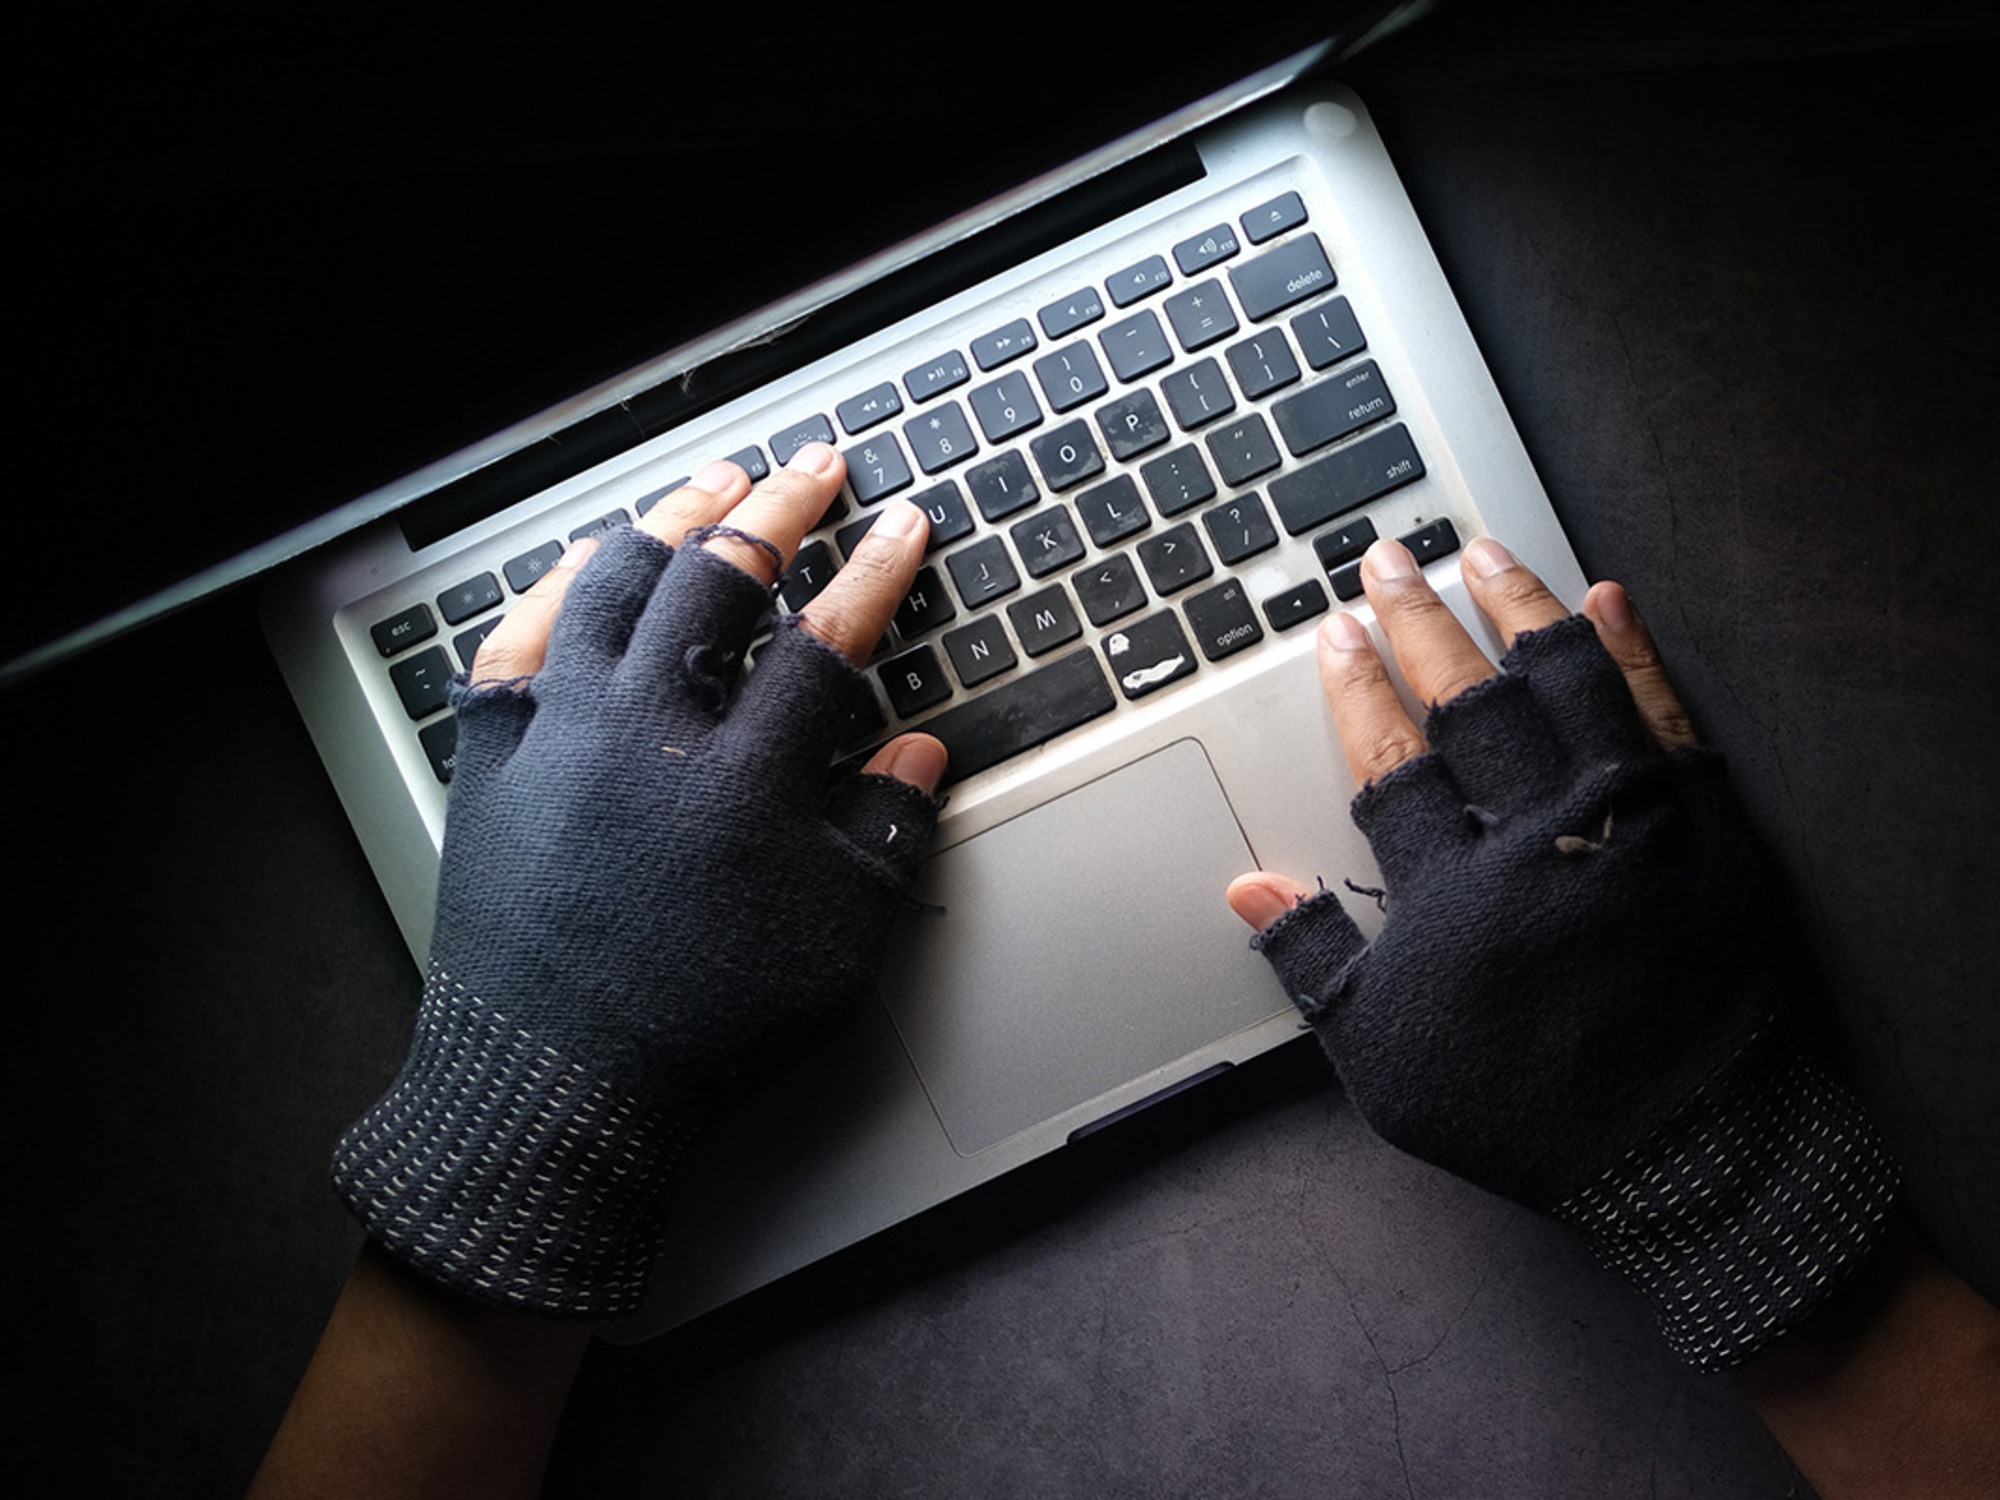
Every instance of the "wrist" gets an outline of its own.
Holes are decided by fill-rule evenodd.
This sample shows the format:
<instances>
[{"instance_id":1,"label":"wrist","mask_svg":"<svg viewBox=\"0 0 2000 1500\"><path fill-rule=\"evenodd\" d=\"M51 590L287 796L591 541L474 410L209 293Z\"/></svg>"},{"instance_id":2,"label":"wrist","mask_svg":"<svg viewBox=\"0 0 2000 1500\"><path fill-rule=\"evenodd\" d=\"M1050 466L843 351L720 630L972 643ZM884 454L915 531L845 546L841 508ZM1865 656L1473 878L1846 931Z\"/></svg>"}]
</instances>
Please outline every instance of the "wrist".
<instances>
[{"instance_id":1,"label":"wrist","mask_svg":"<svg viewBox=\"0 0 2000 1500\"><path fill-rule=\"evenodd\" d=\"M1817 1309L1865 1260L1882 1235L1900 1190L1900 1172L1861 1105L1783 1035L1766 1031L1676 1122L1553 1209L1555 1216L1581 1230L1597 1255L1651 1301L1663 1335L1679 1357L1705 1372L1733 1368L1763 1351Z\"/></svg>"}]
</instances>

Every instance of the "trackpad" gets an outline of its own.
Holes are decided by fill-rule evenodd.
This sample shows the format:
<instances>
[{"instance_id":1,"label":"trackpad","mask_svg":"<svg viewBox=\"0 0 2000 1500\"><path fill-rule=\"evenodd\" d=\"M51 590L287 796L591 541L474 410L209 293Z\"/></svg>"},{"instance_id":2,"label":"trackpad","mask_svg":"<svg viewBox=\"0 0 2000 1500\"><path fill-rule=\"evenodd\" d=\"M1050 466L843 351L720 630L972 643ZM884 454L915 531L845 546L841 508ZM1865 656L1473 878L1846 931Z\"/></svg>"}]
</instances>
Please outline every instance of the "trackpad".
<instances>
[{"instance_id":1,"label":"trackpad","mask_svg":"<svg viewBox=\"0 0 2000 1500\"><path fill-rule=\"evenodd\" d=\"M936 855L914 894L935 909L905 921L884 976L884 1000L954 1148L967 1156L1286 1008L1283 995L1222 897L1229 879L1256 864L1200 745L1186 739Z\"/></svg>"}]
</instances>

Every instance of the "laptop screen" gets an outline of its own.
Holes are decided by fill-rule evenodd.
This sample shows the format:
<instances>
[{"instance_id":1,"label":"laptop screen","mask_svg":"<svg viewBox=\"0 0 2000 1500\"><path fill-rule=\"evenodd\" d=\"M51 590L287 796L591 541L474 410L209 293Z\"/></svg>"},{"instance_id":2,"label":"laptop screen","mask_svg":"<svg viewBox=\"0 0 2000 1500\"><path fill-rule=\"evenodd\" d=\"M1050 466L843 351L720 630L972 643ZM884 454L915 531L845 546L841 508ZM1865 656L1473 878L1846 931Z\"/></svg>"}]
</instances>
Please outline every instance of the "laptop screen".
<instances>
[{"instance_id":1,"label":"laptop screen","mask_svg":"<svg viewBox=\"0 0 2000 1500\"><path fill-rule=\"evenodd\" d=\"M1403 7L1374 3L1286 18L1079 20L1062 35L1007 23L811 39L706 17L700 38L652 22L651 31L471 36L445 29L317 36L300 20L246 42L163 21L45 68L30 104L43 127L25 183L30 271L13 313L17 367L30 378L22 511L57 544L16 576L0 611L0 664L36 666L235 581L371 512L355 502L411 475L641 363L942 224L1318 43L1347 15L1346 42Z\"/></svg>"}]
</instances>

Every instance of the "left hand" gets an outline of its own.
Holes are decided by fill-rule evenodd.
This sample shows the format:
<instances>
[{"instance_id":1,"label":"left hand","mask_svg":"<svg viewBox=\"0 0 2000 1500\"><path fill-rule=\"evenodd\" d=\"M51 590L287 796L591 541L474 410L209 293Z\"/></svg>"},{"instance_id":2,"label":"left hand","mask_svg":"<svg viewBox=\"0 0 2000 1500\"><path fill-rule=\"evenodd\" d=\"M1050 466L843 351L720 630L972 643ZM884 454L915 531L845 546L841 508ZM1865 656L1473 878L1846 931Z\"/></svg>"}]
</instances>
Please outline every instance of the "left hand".
<instances>
[{"instance_id":1,"label":"left hand","mask_svg":"<svg viewBox=\"0 0 2000 1500\"><path fill-rule=\"evenodd\" d=\"M546 578L483 643L468 684L454 688L460 747L446 826L430 975L410 1057L388 1095L346 1135L335 1162L340 1188L384 1246L436 1278L489 1302L574 1317L609 1317L636 1307L660 1234L661 1187L687 1134L855 1009L868 995L883 942L927 849L944 749L926 735L902 736L857 773L828 784L834 754L869 689L854 668L880 637L918 567L927 531L921 513L900 500L885 507L849 563L798 618L779 621L746 679L741 669L778 573L838 492L844 470L834 450L816 445L755 488L732 465L712 466L632 528L607 532L589 557Z\"/></svg>"}]
</instances>

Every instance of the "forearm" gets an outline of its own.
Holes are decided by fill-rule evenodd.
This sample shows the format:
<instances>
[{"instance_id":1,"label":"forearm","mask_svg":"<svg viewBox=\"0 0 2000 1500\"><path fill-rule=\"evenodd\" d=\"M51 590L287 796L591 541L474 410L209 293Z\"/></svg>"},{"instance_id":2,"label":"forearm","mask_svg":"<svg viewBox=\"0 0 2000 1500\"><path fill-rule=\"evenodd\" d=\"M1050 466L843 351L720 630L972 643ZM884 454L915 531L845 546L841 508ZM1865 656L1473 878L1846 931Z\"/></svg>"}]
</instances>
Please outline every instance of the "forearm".
<instances>
[{"instance_id":1,"label":"forearm","mask_svg":"<svg viewBox=\"0 0 2000 1500\"><path fill-rule=\"evenodd\" d=\"M1736 1372L1737 1383L1760 1417L1825 1500L1930 1500L1934 1497L1989 1497L2000 1492L2000 1312L1938 1262L1907 1228L1898 1227L1850 1285L1785 1341Z\"/></svg>"},{"instance_id":2,"label":"forearm","mask_svg":"<svg viewBox=\"0 0 2000 1500\"><path fill-rule=\"evenodd\" d=\"M576 1367L591 1336L587 1326L486 1309L430 1283L369 1243L359 1257L251 1490L252 1497L347 1495L440 1497L533 1495L539 1489L548 1453Z\"/></svg>"}]
</instances>

